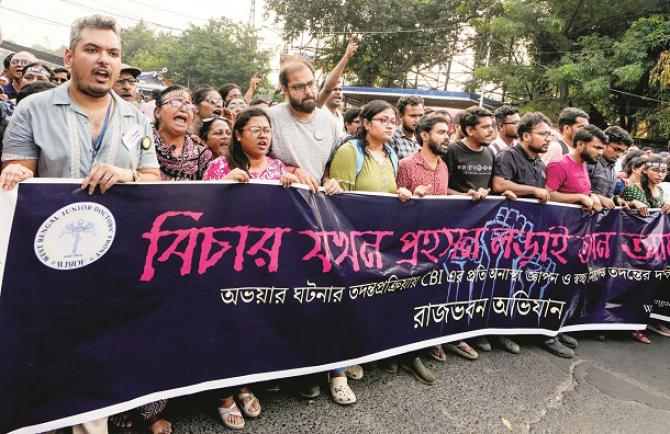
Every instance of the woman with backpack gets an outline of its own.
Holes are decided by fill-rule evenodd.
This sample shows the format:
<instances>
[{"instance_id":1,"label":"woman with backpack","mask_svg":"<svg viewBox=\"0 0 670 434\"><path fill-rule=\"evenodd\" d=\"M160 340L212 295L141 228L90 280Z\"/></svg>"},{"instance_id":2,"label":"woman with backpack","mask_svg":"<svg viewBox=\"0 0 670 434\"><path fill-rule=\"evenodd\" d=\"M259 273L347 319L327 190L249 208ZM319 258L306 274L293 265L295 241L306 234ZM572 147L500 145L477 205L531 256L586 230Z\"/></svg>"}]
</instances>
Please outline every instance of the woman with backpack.
<instances>
[{"instance_id":1,"label":"woman with backpack","mask_svg":"<svg viewBox=\"0 0 670 434\"><path fill-rule=\"evenodd\" d=\"M393 106L383 100L374 100L365 105L361 111L359 128L355 138L343 144L335 153L330 166L330 178L337 179L344 191L362 191L397 194L401 201L406 201L412 197L412 193L406 189L397 187L396 180L398 169L398 158L396 154L387 143L392 138L396 125L396 111Z\"/></svg>"}]
</instances>

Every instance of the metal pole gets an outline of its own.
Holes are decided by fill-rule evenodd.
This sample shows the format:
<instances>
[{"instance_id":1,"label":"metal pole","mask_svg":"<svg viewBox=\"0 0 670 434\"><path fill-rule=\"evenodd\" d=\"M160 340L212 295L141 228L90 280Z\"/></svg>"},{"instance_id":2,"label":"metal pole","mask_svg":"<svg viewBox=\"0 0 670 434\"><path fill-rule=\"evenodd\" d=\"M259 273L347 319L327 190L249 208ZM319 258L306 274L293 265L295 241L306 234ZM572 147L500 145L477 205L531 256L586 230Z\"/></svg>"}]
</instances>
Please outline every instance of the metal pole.
<instances>
[{"instance_id":1,"label":"metal pole","mask_svg":"<svg viewBox=\"0 0 670 434\"><path fill-rule=\"evenodd\" d=\"M492 33L489 37L486 60L485 61L485 67L487 68L489 67L491 51L492 39ZM479 107L483 107L484 97L484 92L486 84L483 80L480 95Z\"/></svg>"}]
</instances>

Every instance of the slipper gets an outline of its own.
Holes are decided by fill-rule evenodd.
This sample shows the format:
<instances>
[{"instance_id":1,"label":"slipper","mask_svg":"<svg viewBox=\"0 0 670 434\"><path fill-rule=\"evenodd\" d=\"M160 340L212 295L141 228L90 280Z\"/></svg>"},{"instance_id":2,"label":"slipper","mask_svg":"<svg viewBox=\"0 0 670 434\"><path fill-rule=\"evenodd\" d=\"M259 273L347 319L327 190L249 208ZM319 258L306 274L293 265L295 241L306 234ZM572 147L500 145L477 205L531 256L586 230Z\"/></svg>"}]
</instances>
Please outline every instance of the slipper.
<instances>
[{"instance_id":1,"label":"slipper","mask_svg":"<svg viewBox=\"0 0 670 434\"><path fill-rule=\"evenodd\" d=\"M224 425L228 428L236 430L243 429L245 425L244 419L235 402L233 402L230 407L220 406L219 405L218 410ZM238 417L242 420L241 424L234 424L227 421L229 415L233 416Z\"/></svg>"},{"instance_id":2,"label":"slipper","mask_svg":"<svg viewBox=\"0 0 670 434\"><path fill-rule=\"evenodd\" d=\"M354 380L359 380L363 378L364 376L364 371L361 365L352 365L348 367L347 368L345 372L347 377Z\"/></svg>"},{"instance_id":3,"label":"slipper","mask_svg":"<svg viewBox=\"0 0 670 434\"><path fill-rule=\"evenodd\" d=\"M440 345L432 347L428 350L428 354L434 359L437 361L442 362L446 362L447 358L446 354L443 349L441 345Z\"/></svg>"},{"instance_id":4,"label":"slipper","mask_svg":"<svg viewBox=\"0 0 670 434\"><path fill-rule=\"evenodd\" d=\"M261 411L260 403L252 392L246 393L241 393L236 396L242 407L241 409L245 416L250 418L254 418L258 417ZM250 410L254 403L254 402L258 402L258 411L252 411ZM245 405L244 403L244 399L248 399Z\"/></svg>"},{"instance_id":5,"label":"slipper","mask_svg":"<svg viewBox=\"0 0 670 434\"><path fill-rule=\"evenodd\" d=\"M647 328L661 335L666 337L670 337L670 329L666 326L662 324L656 323L650 323Z\"/></svg>"},{"instance_id":6,"label":"slipper","mask_svg":"<svg viewBox=\"0 0 670 434\"><path fill-rule=\"evenodd\" d=\"M457 344L449 343L445 344L446 348L455 353L467 359L472 360L476 360L478 357L478 353L473 349L466 343L466 342L462 341Z\"/></svg>"},{"instance_id":7,"label":"slipper","mask_svg":"<svg viewBox=\"0 0 670 434\"><path fill-rule=\"evenodd\" d=\"M334 401L339 404L344 405L348 405L356 403L356 397L354 393L348 385L346 376L342 377L330 377L330 372L328 375L330 391Z\"/></svg>"},{"instance_id":8,"label":"slipper","mask_svg":"<svg viewBox=\"0 0 670 434\"><path fill-rule=\"evenodd\" d=\"M643 331L636 331L632 332L632 334L633 338L637 341L646 344L650 344L651 342L647 337Z\"/></svg>"}]
</instances>

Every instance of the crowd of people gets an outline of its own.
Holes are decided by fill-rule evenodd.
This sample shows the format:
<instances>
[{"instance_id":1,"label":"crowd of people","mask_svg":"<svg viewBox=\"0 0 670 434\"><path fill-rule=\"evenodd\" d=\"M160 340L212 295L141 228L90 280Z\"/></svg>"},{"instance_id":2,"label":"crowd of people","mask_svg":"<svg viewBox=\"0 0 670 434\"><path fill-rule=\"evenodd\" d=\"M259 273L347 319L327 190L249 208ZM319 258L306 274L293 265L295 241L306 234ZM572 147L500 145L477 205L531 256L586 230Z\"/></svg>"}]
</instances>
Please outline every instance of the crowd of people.
<instances>
[{"instance_id":1,"label":"crowd of people","mask_svg":"<svg viewBox=\"0 0 670 434\"><path fill-rule=\"evenodd\" d=\"M8 82L3 88L0 186L7 191L31 177L78 178L87 194L104 193L119 182L229 180L245 183L253 179L274 180L286 187L298 182L330 196L352 191L390 193L405 201L426 196L460 195L477 202L490 195L503 195L509 200L532 197L540 203L557 202L579 205L593 214L620 206L646 216L653 209L670 212L670 188L661 187L668 175L668 154L637 147L628 132L615 125L603 130L590 124L587 112L570 106L561 111L557 124L540 112L521 113L507 104L492 112L476 105L451 116L449 111L427 108L419 95L401 97L395 106L381 99L341 112L343 101L341 75L358 48L352 42L338 64L319 87L312 64L302 58L289 59L282 65L278 80L285 102L277 104L254 97L260 78L253 76L246 94L235 84L189 88L173 84L140 104L136 84L141 70L121 63L121 41L115 20L97 15L78 19L72 25L70 42L64 58L67 68L52 69L26 51L7 56L4 67ZM392 374L403 368L424 384L434 384L436 376L422 361L423 356L445 362L445 349L472 360L491 350L491 343L517 355L522 348L508 336L497 336L447 344L381 361L381 367ZM127 413L73 427L74 433L106 433L110 422L122 428L144 423L153 433L170 433L173 427L163 416L167 401L158 401ZM220 392L217 408L226 427L238 429L261 412L261 404L248 385ZM334 402L347 406L358 400L349 383L366 375L362 365L328 371L328 386ZM579 342L572 336L562 334L539 343L559 357L572 358ZM320 394L319 378L311 376L294 380L297 391L306 398ZM670 338L670 327L655 321L648 328ZM631 335L638 342L651 343L643 330Z\"/></svg>"}]
</instances>

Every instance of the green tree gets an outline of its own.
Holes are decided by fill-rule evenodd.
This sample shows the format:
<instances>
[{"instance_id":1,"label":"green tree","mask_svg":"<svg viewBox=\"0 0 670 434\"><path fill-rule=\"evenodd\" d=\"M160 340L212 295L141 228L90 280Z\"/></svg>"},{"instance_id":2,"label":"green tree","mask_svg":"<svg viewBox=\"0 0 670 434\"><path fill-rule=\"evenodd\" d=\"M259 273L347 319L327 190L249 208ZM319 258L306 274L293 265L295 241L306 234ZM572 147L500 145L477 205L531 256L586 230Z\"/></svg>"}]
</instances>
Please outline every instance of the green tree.
<instances>
[{"instance_id":1,"label":"green tree","mask_svg":"<svg viewBox=\"0 0 670 434\"><path fill-rule=\"evenodd\" d=\"M407 77L410 72L427 67L444 64L454 53L453 37L460 29L460 25L476 13L473 8L463 7L467 0L391 0L384 2L369 0L352 0L337 2L326 0L317 0L306 2L302 0L267 0L266 6L283 26L285 39L294 40L306 35L319 41L320 46L315 60L318 67L328 70L335 65L345 50L348 38L356 39L359 46L356 56L350 61L346 76L358 85L392 87L411 87L412 83L408 82Z\"/></svg>"},{"instance_id":2,"label":"green tree","mask_svg":"<svg viewBox=\"0 0 670 434\"><path fill-rule=\"evenodd\" d=\"M201 26L192 25L179 36L163 33L157 35L153 33L142 23L124 31L122 40L124 44L124 61L144 70L155 70L168 69L166 76L176 83L192 87L199 85L210 85L217 87L227 82L233 82L244 86L255 72L265 75L269 70L269 52L257 49L258 37L256 31L225 18L219 18Z\"/></svg>"}]
</instances>

